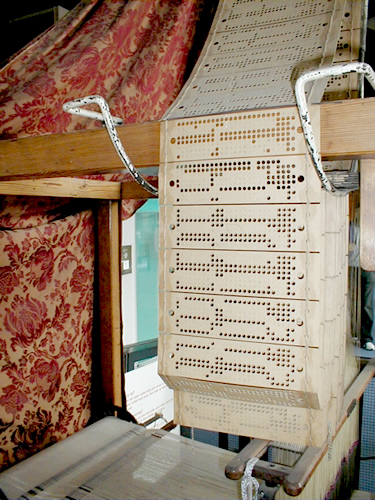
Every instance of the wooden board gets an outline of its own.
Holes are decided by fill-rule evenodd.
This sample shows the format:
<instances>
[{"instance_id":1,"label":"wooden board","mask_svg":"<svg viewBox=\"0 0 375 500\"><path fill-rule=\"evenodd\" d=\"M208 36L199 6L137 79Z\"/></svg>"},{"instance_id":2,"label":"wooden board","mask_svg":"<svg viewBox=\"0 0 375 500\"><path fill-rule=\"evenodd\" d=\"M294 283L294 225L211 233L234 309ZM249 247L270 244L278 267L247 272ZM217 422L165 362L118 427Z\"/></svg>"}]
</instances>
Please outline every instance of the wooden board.
<instances>
[{"instance_id":1,"label":"wooden board","mask_svg":"<svg viewBox=\"0 0 375 500\"><path fill-rule=\"evenodd\" d=\"M18 178L35 178L83 175L106 172L119 172L125 168L114 149L105 129L91 130L42 136L13 140L0 141L0 180L10 180ZM144 124L135 124L118 127L118 134L123 145L132 161L138 168L159 165L159 122L152 122Z\"/></svg>"},{"instance_id":2,"label":"wooden board","mask_svg":"<svg viewBox=\"0 0 375 500\"><path fill-rule=\"evenodd\" d=\"M101 201L99 205L97 217L98 233L98 277L99 306L101 350L102 382L106 404L121 408L123 405L124 389L122 363L121 312L120 275L120 230L119 217L120 203L116 201Z\"/></svg>"},{"instance_id":3,"label":"wooden board","mask_svg":"<svg viewBox=\"0 0 375 500\"><path fill-rule=\"evenodd\" d=\"M375 198L374 194L375 186L375 160L364 160L361 165L361 179L360 204L362 208L360 222L360 264L363 269L367 271L375 271L375 221L374 217L375 203Z\"/></svg>"},{"instance_id":4,"label":"wooden board","mask_svg":"<svg viewBox=\"0 0 375 500\"><path fill-rule=\"evenodd\" d=\"M120 171L123 167L105 130L94 130L50 135L14 140L0 141L0 180L83 175L104 172ZM321 116L321 151L323 159L348 159L364 157L375 158L375 147L372 139L373 119L375 112L375 98L367 98L318 104ZM130 124L117 128L119 136L134 165L139 168L159 165L160 133L160 122L151 122L142 124Z\"/></svg>"},{"instance_id":5,"label":"wooden board","mask_svg":"<svg viewBox=\"0 0 375 500\"><path fill-rule=\"evenodd\" d=\"M58 178L36 179L24 179L16 181L8 181L0 182L0 194L11 195L47 196L56 197L81 198L102 199L121 199L121 183L117 182L94 180L64 177Z\"/></svg>"}]
</instances>

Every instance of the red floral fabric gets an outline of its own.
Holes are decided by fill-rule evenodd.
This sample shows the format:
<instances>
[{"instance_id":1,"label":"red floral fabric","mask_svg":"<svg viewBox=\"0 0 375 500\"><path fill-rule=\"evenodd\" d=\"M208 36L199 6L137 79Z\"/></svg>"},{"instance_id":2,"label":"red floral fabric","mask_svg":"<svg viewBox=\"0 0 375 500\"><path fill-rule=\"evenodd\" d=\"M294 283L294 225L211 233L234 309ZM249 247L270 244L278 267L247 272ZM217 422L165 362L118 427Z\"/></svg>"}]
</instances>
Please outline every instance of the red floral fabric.
<instances>
[{"instance_id":1,"label":"red floral fabric","mask_svg":"<svg viewBox=\"0 0 375 500\"><path fill-rule=\"evenodd\" d=\"M196 20L199 13L199 0L117 0L106 1L94 0L90 2L82 2L64 19L14 57L0 72L0 137L8 138L64 132L102 126L97 121L68 114L62 110L63 103L84 96L96 94L102 95L108 102L113 114L124 119L125 123L146 121L160 118L177 95L184 81L185 71L190 48L192 44Z\"/></svg>"},{"instance_id":2,"label":"red floral fabric","mask_svg":"<svg viewBox=\"0 0 375 500\"><path fill-rule=\"evenodd\" d=\"M0 231L0 407L0 468L22 459L47 445L77 430L87 423L90 413L91 336L93 318L94 220L91 210L77 215L26 230Z\"/></svg>"},{"instance_id":3,"label":"red floral fabric","mask_svg":"<svg viewBox=\"0 0 375 500\"><path fill-rule=\"evenodd\" d=\"M85 211L84 203L58 198L30 198L2 196L0 203L0 470L83 427L90 417L91 345L93 308L94 224L92 211ZM63 102L98 93L108 101L113 115L123 118L125 123L160 119L182 87L196 25L203 4L203 0L87 0L82 2L63 19L13 57L0 71L0 139L8 139L94 128L102 125L95 121L65 113L62 109ZM131 200L122 204L122 218L128 218L143 202ZM114 180L127 180L129 176L123 174L109 177Z\"/></svg>"}]
</instances>

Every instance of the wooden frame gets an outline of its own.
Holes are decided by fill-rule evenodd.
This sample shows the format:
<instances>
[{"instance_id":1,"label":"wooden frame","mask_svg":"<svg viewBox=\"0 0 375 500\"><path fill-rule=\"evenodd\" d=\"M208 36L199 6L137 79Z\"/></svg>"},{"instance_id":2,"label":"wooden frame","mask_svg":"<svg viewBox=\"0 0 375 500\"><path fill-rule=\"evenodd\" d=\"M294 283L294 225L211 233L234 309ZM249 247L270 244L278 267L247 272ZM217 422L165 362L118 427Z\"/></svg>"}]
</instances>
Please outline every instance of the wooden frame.
<instances>
[{"instance_id":1,"label":"wooden frame","mask_svg":"<svg viewBox=\"0 0 375 500\"><path fill-rule=\"evenodd\" d=\"M106 403L118 407L122 407L123 391L120 292L120 218L119 214L121 199L146 199L152 196L135 183L109 182L70 177L97 173L121 171L122 167L105 130L93 130L0 141L0 194L16 195L76 197L101 200L98 211L99 251L100 308L101 312L102 377ZM368 98L318 104L320 108L321 152L323 160L336 159L375 158L375 147L372 141L373 116L375 112L375 98ZM118 128L119 137L137 169L159 165L160 137L160 122L152 122L142 124L126 125Z\"/></svg>"},{"instance_id":2,"label":"wooden frame","mask_svg":"<svg viewBox=\"0 0 375 500\"><path fill-rule=\"evenodd\" d=\"M105 172L117 172L122 170L122 165L111 143L105 130L94 130L41 136L21 139L0 141L0 181L82 175ZM375 147L372 139L373 119L375 112L375 98L367 98L324 103L317 105L320 109L321 133L321 152L323 160L365 158L375 158ZM158 166L160 145L160 122L150 122L142 124L126 125L118 128L119 136L135 167L140 169L151 166ZM73 187L67 185L67 196L102 197L98 192L93 196L89 196L89 192L95 188L86 181L86 188L82 187L74 194L68 194ZM0 186L0 193L5 193L9 185ZM63 183L59 187L61 193ZM37 192L30 192L32 196Z\"/></svg>"},{"instance_id":3,"label":"wooden frame","mask_svg":"<svg viewBox=\"0 0 375 500\"><path fill-rule=\"evenodd\" d=\"M57 134L20 139L0 141L0 181L81 175L105 172L118 172L123 168L105 130L85 131ZM321 152L323 160L363 158L375 158L375 147L372 139L373 119L375 112L375 98L366 98L316 104L320 107L321 145ZM136 168L141 168L159 165L160 135L160 122L145 123L118 127L118 134ZM86 188L81 188L84 192L77 191L72 196L88 195L94 185L90 186L86 180ZM4 193L8 186L0 186L0 193ZM36 195L36 191L29 194ZM101 197L99 193L94 196Z\"/></svg>"}]
</instances>

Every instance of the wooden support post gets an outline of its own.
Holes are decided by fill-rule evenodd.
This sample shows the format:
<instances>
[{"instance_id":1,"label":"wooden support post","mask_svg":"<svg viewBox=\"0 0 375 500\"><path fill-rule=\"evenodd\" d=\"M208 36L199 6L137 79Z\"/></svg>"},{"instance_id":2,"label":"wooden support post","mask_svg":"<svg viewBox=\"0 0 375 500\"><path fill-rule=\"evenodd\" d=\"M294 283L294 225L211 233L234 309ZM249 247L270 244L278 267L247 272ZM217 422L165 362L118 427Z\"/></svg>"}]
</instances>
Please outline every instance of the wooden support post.
<instances>
[{"instance_id":1,"label":"wooden support post","mask_svg":"<svg viewBox=\"0 0 375 500\"><path fill-rule=\"evenodd\" d=\"M120 201L101 201L98 205L97 227L98 241L98 283L101 348L102 383L105 402L108 406L122 407L124 395L124 384L122 366L121 309L120 272Z\"/></svg>"},{"instance_id":2,"label":"wooden support post","mask_svg":"<svg viewBox=\"0 0 375 500\"><path fill-rule=\"evenodd\" d=\"M360 224L360 266L367 271L375 271L375 225L374 221L375 201L375 160L364 160L361 164L361 177L360 181L361 185L360 196L360 206L366 208L361 211Z\"/></svg>"}]
</instances>

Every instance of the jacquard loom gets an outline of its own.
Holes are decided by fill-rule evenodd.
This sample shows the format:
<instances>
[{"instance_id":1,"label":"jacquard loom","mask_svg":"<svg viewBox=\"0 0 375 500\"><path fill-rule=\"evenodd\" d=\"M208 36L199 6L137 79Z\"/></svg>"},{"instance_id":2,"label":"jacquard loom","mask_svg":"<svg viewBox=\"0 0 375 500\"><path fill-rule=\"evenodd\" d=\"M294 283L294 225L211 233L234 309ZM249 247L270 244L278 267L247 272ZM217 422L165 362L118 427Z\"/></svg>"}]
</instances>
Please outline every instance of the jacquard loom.
<instances>
[{"instance_id":1,"label":"jacquard loom","mask_svg":"<svg viewBox=\"0 0 375 500\"><path fill-rule=\"evenodd\" d=\"M307 500L328 498L338 479L343 459L355 467L354 453L359 435L359 401L375 370L370 362L361 372L352 351L348 275L349 194L358 190L358 158L374 157L373 148L361 141L371 128L373 100L343 100L362 96L362 74L373 84L373 71L361 62L366 8L361 1L230 1L220 2L206 45L187 85L160 124L150 124L160 142L159 159L160 241L160 301L159 374L174 391L175 424L253 438L239 456L222 455L227 461L221 471L233 480L241 477L249 460L253 460L251 475L261 480L262 498L284 499L292 496ZM117 447L113 455L107 444L79 462L82 467L92 466L98 472L103 456L108 462L109 477L100 472L90 483L88 469L84 469L85 488L78 484L72 463L53 477L62 498L114 498L127 489L99 490L107 482L114 484L129 472L129 462L122 460L126 446L141 446L147 457L146 440L153 447L152 468L160 455L167 458L161 476L154 470L154 484L175 480L176 491L141 490L137 481L147 476L147 458L131 477L132 485L125 498L181 498L173 460L185 470L183 480L189 482L186 467L191 468L193 478L206 459L215 461L201 444L186 452L186 461L179 450L170 460L173 439L164 434L148 433L129 424L123 449L113 428L110 437ZM190 498L226 498L240 493L221 477L218 490L213 493L216 469L203 472L201 489L195 483ZM362 257L367 269L375 269L370 222L362 218ZM373 163L364 160L361 166L361 206L370 206ZM44 496L51 482L45 478L39 490L28 481L23 498ZM297 79L307 73L315 77L303 83L300 100L307 99L309 107L296 106L295 88ZM87 99L66 106L65 110L81 112ZM65 477L74 477L74 494L61 485ZM5 489L15 477L11 473L0 484ZM131 157L131 147L124 134L123 141ZM144 184L138 173L133 171L135 179Z\"/></svg>"}]
</instances>

